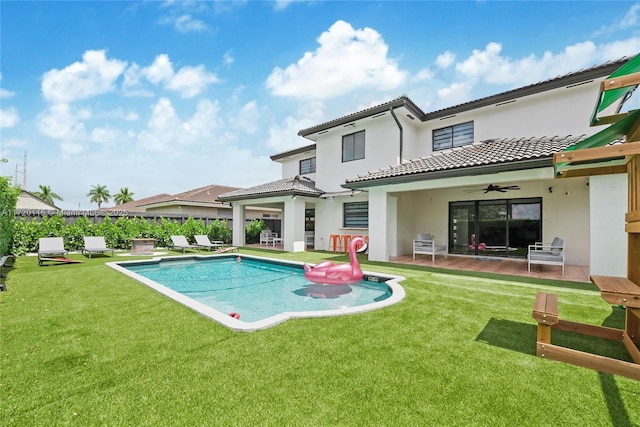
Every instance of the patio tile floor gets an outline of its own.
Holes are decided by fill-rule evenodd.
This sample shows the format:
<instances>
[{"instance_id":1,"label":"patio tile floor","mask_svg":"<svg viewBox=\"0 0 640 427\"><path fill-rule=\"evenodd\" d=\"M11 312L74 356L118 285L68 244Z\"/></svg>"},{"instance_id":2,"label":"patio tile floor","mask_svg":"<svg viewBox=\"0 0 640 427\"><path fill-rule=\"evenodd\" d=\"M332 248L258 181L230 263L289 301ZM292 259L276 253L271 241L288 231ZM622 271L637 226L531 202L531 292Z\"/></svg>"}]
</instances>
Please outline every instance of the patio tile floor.
<instances>
[{"instance_id":1,"label":"patio tile floor","mask_svg":"<svg viewBox=\"0 0 640 427\"><path fill-rule=\"evenodd\" d=\"M569 265L565 265L565 272L564 276L560 266L532 265L530 273L528 269L528 263L523 259L490 258L450 255L446 258L442 255L437 255L434 263L432 263L431 256L417 255L415 262L411 254L406 256L390 257L390 262L397 263L433 267L456 270L474 271L528 277L590 283L588 267ZM283 251L283 245L270 246L252 244L246 246L257 248Z\"/></svg>"},{"instance_id":2,"label":"patio tile floor","mask_svg":"<svg viewBox=\"0 0 640 427\"><path fill-rule=\"evenodd\" d=\"M457 270L475 271L538 278L561 280L580 282L590 282L589 277L589 271L588 267L569 265L565 265L565 273L563 276L561 267L557 266L537 265L531 265L531 272L528 271L528 264L526 260L516 259L487 258L468 256L437 256L434 264L430 256L416 256L415 262L411 254L407 256L391 257L389 261L399 263L434 267Z\"/></svg>"}]
</instances>

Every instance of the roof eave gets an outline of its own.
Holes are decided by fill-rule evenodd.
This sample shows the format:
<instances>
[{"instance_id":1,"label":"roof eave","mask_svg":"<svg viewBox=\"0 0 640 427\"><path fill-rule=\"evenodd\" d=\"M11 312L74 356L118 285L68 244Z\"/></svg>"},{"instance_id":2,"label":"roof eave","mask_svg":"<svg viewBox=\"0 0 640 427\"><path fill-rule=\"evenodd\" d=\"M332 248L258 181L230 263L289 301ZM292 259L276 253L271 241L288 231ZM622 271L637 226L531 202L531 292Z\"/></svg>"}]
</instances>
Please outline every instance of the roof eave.
<instances>
[{"instance_id":1,"label":"roof eave","mask_svg":"<svg viewBox=\"0 0 640 427\"><path fill-rule=\"evenodd\" d=\"M289 191L285 191L262 193L258 193L233 196L220 197L216 200L223 202L230 202L244 200L251 200L267 198L285 197L290 196L315 198L319 198L321 194L309 194L309 193L292 190L287 190Z\"/></svg>"},{"instance_id":2,"label":"roof eave","mask_svg":"<svg viewBox=\"0 0 640 427\"><path fill-rule=\"evenodd\" d=\"M330 121L310 128L299 130L298 135L315 141L311 136L316 133L331 129L337 127L379 114L396 108L405 107L419 119L422 120L424 113L406 96L401 97L383 104Z\"/></svg>"},{"instance_id":3,"label":"roof eave","mask_svg":"<svg viewBox=\"0 0 640 427\"><path fill-rule=\"evenodd\" d=\"M504 172L549 167L553 167L553 157L550 156L541 158L530 159L512 162L451 169L436 171L422 172L356 182L342 184L341 186L350 190L374 187L385 185L401 184L419 181L459 177L473 175L483 175Z\"/></svg>"}]
</instances>

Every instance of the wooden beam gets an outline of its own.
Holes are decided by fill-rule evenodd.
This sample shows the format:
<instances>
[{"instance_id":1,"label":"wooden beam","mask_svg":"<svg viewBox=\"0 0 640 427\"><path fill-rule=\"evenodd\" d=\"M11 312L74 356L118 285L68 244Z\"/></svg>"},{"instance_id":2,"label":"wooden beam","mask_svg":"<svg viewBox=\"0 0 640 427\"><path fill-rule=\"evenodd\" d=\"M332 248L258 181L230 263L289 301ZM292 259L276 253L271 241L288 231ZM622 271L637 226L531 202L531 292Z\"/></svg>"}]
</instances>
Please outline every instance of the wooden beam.
<instances>
[{"instance_id":1,"label":"wooden beam","mask_svg":"<svg viewBox=\"0 0 640 427\"><path fill-rule=\"evenodd\" d=\"M640 233L640 222L631 222L633 223L629 223L625 224L625 231L628 233Z\"/></svg>"},{"instance_id":2,"label":"wooden beam","mask_svg":"<svg viewBox=\"0 0 640 427\"><path fill-rule=\"evenodd\" d=\"M556 177L559 178L582 177L592 176L627 173L627 169L625 165L619 165L615 166L606 166L586 168L579 169L575 169L560 171L560 175Z\"/></svg>"},{"instance_id":3,"label":"wooden beam","mask_svg":"<svg viewBox=\"0 0 640 427\"><path fill-rule=\"evenodd\" d=\"M554 153L554 164L566 162L572 162L607 159L629 155L633 155L640 154L640 142L631 142L627 143L591 148L575 150L576 151L560 152Z\"/></svg>"},{"instance_id":4,"label":"wooden beam","mask_svg":"<svg viewBox=\"0 0 640 427\"><path fill-rule=\"evenodd\" d=\"M588 324L563 320L559 320L559 322L551 327L555 330L576 333L617 341L622 341L624 330L596 325L592 325Z\"/></svg>"},{"instance_id":5,"label":"wooden beam","mask_svg":"<svg viewBox=\"0 0 640 427\"><path fill-rule=\"evenodd\" d=\"M537 343L537 353L545 358L564 362L587 368L594 369L608 374L619 375L638 380L640 380L640 365L607 357L596 355L551 344Z\"/></svg>"},{"instance_id":6,"label":"wooden beam","mask_svg":"<svg viewBox=\"0 0 640 427\"><path fill-rule=\"evenodd\" d=\"M626 213L625 216L625 222L631 223L632 222L636 222L640 221L640 210L636 210L638 211L630 212Z\"/></svg>"},{"instance_id":7,"label":"wooden beam","mask_svg":"<svg viewBox=\"0 0 640 427\"><path fill-rule=\"evenodd\" d=\"M623 333L623 342L628 352L632 359L636 364L640 364L640 352L633 341L632 340L627 333Z\"/></svg>"},{"instance_id":8,"label":"wooden beam","mask_svg":"<svg viewBox=\"0 0 640 427\"><path fill-rule=\"evenodd\" d=\"M640 84L640 72L630 74L626 75L603 80L601 83L601 91L605 92L605 91L623 88Z\"/></svg>"},{"instance_id":9,"label":"wooden beam","mask_svg":"<svg viewBox=\"0 0 640 427\"><path fill-rule=\"evenodd\" d=\"M613 115L596 118L592 126L598 126L612 124L617 122L623 119L628 116L628 113L618 113L620 114L615 114Z\"/></svg>"}]
</instances>

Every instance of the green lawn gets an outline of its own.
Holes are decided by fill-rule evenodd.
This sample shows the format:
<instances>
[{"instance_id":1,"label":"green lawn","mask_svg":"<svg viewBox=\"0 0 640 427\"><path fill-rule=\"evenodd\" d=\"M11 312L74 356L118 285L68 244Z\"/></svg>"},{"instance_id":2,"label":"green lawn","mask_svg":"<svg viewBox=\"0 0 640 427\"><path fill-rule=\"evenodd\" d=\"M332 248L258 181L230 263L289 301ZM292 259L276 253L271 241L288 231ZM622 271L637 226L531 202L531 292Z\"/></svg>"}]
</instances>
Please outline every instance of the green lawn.
<instances>
[{"instance_id":1,"label":"green lawn","mask_svg":"<svg viewBox=\"0 0 640 427\"><path fill-rule=\"evenodd\" d=\"M407 296L400 304L371 312L344 317L290 320L278 326L251 333L234 332L206 318L103 265L113 258L73 256L86 262L79 264L38 267L36 257L20 257L7 279L8 291L0 294L0 419L3 425L36 426L72 425L145 426L183 425L190 426L304 426L324 425L385 426L635 426L640 425L640 382L535 357L536 326L530 314L536 292L542 290L558 293L561 319L622 327L624 311L606 304L592 285L440 270L393 264L363 262L363 269L402 275ZM554 331L554 343L629 360L621 344ZM313 262L335 255L323 252L295 254L242 249L242 253Z\"/></svg>"}]
</instances>

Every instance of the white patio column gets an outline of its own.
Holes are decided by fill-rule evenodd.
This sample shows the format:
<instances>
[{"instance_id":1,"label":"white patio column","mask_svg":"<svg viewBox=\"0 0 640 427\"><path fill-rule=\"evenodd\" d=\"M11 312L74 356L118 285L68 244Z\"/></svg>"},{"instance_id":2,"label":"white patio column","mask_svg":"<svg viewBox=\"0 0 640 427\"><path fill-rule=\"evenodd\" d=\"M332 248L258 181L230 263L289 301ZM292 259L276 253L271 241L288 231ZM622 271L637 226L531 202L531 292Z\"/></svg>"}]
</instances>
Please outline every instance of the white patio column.
<instances>
[{"instance_id":1,"label":"white patio column","mask_svg":"<svg viewBox=\"0 0 640 427\"><path fill-rule=\"evenodd\" d=\"M239 247L244 246L246 241L245 228L245 206L237 203L233 203L233 217L232 238L232 242L233 246Z\"/></svg>"},{"instance_id":2,"label":"white patio column","mask_svg":"<svg viewBox=\"0 0 640 427\"><path fill-rule=\"evenodd\" d=\"M296 198L291 197L286 199L284 204L283 223L283 229L282 236L284 239L284 250L292 252L300 252L305 250L305 202L302 197L297 196Z\"/></svg>"},{"instance_id":3,"label":"white patio column","mask_svg":"<svg viewBox=\"0 0 640 427\"><path fill-rule=\"evenodd\" d=\"M369 194L369 260L388 262L390 255L396 256L397 252L397 198L389 195L386 190L376 189L370 189Z\"/></svg>"}]
</instances>

